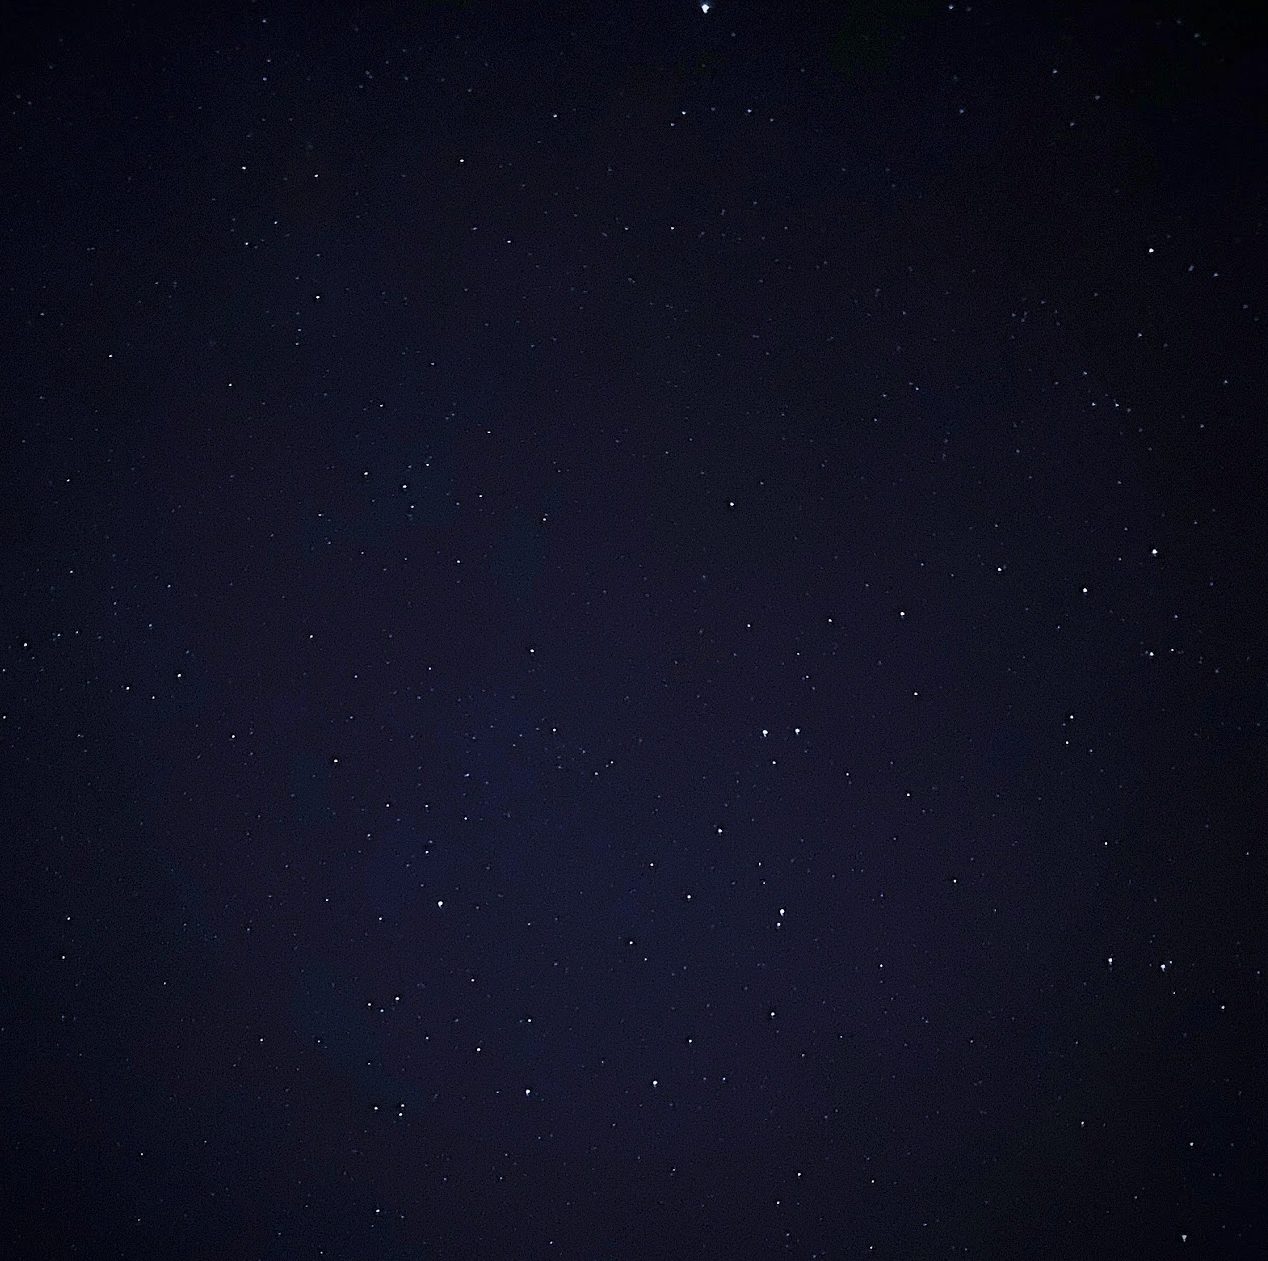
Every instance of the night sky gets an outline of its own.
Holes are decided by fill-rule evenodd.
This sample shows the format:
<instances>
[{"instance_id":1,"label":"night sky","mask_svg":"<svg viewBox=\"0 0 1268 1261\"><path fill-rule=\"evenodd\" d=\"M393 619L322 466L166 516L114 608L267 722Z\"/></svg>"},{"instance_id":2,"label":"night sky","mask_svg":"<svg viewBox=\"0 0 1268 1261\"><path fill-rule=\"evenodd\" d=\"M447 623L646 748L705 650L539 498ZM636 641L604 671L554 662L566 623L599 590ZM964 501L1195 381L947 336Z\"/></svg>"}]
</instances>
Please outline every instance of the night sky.
<instances>
[{"instance_id":1,"label":"night sky","mask_svg":"<svg viewBox=\"0 0 1268 1261\"><path fill-rule=\"evenodd\" d=\"M1268 39L1255 6L1184 3L639 3L10 5L3 35L4 620L0 654L4 804L0 1256L37 1259L534 1258L1261 1258L1267 1254L1265 635Z\"/></svg>"}]
</instances>

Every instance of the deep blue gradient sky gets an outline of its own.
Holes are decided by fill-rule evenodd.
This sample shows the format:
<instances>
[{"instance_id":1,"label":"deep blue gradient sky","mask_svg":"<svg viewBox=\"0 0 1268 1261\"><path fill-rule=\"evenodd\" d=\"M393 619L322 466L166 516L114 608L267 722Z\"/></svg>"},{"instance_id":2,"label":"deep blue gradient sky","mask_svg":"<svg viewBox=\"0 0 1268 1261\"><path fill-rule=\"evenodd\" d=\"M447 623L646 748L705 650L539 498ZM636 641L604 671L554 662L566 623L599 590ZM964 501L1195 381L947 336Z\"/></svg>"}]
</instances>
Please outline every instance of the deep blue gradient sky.
<instances>
[{"instance_id":1,"label":"deep blue gradient sky","mask_svg":"<svg viewBox=\"0 0 1268 1261\"><path fill-rule=\"evenodd\" d=\"M3 251L7 484L1 732L5 762L3 1252L13 1258L1227 1258L1264 1256L1264 759L1265 37L1252 9L1179 3L762 5L697 4L19 5L6 38Z\"/></svg>"}]
</instances>

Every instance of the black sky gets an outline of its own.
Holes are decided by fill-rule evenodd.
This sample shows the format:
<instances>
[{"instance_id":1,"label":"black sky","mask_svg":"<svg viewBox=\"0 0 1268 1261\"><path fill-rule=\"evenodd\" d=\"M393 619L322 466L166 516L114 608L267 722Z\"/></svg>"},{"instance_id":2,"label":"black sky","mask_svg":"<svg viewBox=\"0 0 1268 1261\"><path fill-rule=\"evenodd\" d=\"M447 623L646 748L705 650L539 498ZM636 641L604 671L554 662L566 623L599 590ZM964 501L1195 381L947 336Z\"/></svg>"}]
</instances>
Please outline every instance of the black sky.
<instances>
[{"instance_id":1,"label":"black sky","mask_svg":"<svg viewBox=\"0 0 1268 1261\"><path fill-rule=\"evenodd\" d=\"M1263 1257L1264 1253L1265 679L1265 26L1252 7L1185 4L654 3L12 6L4 39L5 616L0 655L5 797L3 1255L21 1258Z\"/></svg>"}]
</instances>

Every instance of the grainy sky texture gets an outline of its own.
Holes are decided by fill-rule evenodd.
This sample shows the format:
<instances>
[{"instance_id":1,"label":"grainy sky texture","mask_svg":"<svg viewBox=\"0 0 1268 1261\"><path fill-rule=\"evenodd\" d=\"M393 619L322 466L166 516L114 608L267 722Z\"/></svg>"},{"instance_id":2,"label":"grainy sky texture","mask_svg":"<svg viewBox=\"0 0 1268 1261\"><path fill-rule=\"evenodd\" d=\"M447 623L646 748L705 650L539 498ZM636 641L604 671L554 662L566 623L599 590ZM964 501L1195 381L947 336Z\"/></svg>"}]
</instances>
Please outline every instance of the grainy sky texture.
<instances>
[{"instance_id":1,"label":"grainy sky texture","mask_svg":"<svg viewBox=\"0 0 1268 1261\"><path fill-rule=\"evenodd\" d=\"M14 5L5 23L2 257L6 482L0 738L4 756L3 1255L18 1259L257 1259L1234 1258L1265 1256L1265 709L1265 32L1253 6L1170 3L649 3Z\"/></svg>"}]
</instances>

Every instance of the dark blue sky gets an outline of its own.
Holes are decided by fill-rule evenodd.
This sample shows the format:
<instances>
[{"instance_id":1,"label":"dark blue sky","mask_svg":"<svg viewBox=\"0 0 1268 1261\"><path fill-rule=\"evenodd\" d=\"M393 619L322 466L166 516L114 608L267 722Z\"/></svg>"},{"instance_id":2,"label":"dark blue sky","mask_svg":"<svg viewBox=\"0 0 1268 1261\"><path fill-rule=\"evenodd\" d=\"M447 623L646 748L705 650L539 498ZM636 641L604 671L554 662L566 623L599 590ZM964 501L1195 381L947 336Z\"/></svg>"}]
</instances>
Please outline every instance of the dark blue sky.
<instances>
[{"instance_id":1,"label":"dark blue sky","mask_svg":"<svg viewBox=\"0 0 1268 1261\"><path fill-rule=\"evenodd\" d=\"M1176 3L759 5L614 5L19 6L7 44L3 251L8 485L4 563L5 946L0 1035L6 1073L3 1252L16 1258L1258 1257L1264 1255L1264 560L1265 30L1251 8Z\"/></svg>"}]
</instances>

